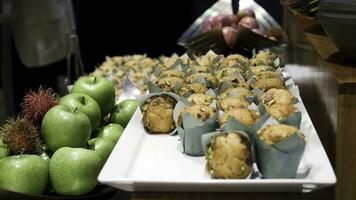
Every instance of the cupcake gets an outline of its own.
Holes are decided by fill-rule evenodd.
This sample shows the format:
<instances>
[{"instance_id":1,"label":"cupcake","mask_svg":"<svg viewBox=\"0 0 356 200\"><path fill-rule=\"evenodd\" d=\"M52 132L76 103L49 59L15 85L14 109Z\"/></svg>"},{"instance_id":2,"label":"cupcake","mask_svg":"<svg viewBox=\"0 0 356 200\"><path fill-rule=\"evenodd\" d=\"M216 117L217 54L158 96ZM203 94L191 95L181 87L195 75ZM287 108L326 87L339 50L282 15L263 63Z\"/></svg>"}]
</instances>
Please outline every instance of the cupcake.
<instances>
[{"instance_id":1,"label":"cupcake","mask_svg":"<svg viewBox=\"0 0 356 200\"><path fill-rule=\"evenodd\" d=\"M245 179L251 174L252 170L251 147L250 141L246 137L242 136L239 132L232 132L227 134L221 133L216 135L212 138L207 150L206 155L207 165L209 173L212 177L220 179Z\"/></svg>"},{"instance_id":2,"label":"cupcake","mask_svg":"<svg viewBox=\"0 0 356 200\"><path fill-rule=\"evenodd\" d=\"M221 110L226 111L237 108L246 108L250 105L249 104L244 98L240 97L229 97L222 99L218 101L218 106Z\"/></svg>"},{"instance_id":3,"label":"cupcake","mask_svg":"<svg viewBox=\"0 0 356 200\"><path fill-rule=\"evenodd\" d=\"M147 99L141 107L143 114L143 123L144 127L149 133L156 134L168 134L172 132L176 128L175 123L173 117L173 112L176 101L175 99L168 95L163 94L161 95L153 96Z\"/></svg>"},{"instance_id":4,"label":"cupcake","mask_svg":"<svg viewBox=\"0 0 356 200\"><path fill-rule=\"evenodd\" d=\"M193 95L189 96L187 100L192 103L195 104L203 105L208 106L212 103L213 103L214 99L215 100L217 99L213 96L199 93L195 94L191 94Z\"/></svg>"}]
</instances>

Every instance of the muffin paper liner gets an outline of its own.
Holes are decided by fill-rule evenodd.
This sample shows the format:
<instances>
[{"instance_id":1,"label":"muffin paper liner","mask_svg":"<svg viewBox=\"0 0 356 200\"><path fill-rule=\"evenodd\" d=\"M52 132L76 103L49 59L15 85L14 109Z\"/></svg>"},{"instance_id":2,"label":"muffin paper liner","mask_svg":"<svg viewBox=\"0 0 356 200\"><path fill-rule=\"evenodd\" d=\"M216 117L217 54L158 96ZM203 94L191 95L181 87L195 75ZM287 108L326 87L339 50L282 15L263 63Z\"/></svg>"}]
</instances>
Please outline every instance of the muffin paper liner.
<instances>
[{"instance_id":1,"label":"muffin paper liner","mask_svg":"<svg viewBox=\"0 0 356 200\"><path fill-rule=\"evenodd\" d=\"M183 126L178 126L178 120L180 112L187 106L191 106L191 103L183 99L178 102L175 107L174 112L174 120L175 120L178 132L183 149L184 153L188 155L195 156L203 156L204 154L202 145L201 140L202 135L209 133L215 130L217 117L217 112L210 118L203 122L201 122L190 114L188 113L183 114L182 118L182 122Z\"/></svg>"},{"instance_id":2,"label":"muffin paper liner","mask_svg":"<svg viewBox=\"0 0 356 200\"><path fill-rule=\"evenodd\" d=\"M146 101L148 99L154 96L167 95L175 99L177 103L180 99L181 98L177 95L173 93L169 92L156 92L158 93L153 93L147 94L138 98L137 101L138 99L139 106L142 112L142 107ZM176 128L169 133L167 134L171 135L175 135L177 131L177 125ZM150 133L150 131L146 129L144 125L143 124L143 117L142 120L142 125L147 133Z\"/></svg>"},{"instance_id":3,"label":"muffin paper liner","mask_svg":"<svg viewBox=\"0 0 356 200\"><path fill-rule=\"evenodd\" d=\"M264 179L265 178L295 178L298 167L304 152L305 147L306 143L303 139L299 137L297 133L294 134L286 140L270 145L267 144L258 137L258 133L255 131L254 138L255 148L258 168ZM278 124L278 121L270 117L262 126L260 130L268 125L273 124Z\"/></svg>"}]
</instances>

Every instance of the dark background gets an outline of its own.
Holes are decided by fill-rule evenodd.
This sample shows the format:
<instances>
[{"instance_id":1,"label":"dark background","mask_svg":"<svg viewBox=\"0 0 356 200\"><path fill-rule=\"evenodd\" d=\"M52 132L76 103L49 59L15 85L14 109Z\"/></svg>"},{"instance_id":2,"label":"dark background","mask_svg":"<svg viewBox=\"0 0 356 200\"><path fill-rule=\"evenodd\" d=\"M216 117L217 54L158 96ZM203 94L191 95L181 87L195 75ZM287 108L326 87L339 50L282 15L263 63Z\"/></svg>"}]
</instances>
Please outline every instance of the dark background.
<instances>
[{"instance_id":1,"label":"dark background","mask_svg":"<svg viewBox=\"0 0 356 200\"><path fill-rule=\"evenodd\" d=\"M132 54L146 54L151 57L156 57L163 54L168 56L176 52L180 54L184 53L184 49L175 43L180 36L192 23L199 16L217 0L193 0L165 1L101 1L73 0L78 33L85 70L87 73L92 71L105 60L105 56L110 56ZM57 91L58 87L57 75L66 75L66 66L65 61L61 61L48 66L32 69L28 69L22 64L17 55L15 48L12 49L13 58L15 104L18 108L23 96L30 88L36 89L41 85L52 87ZM278 1L266 1L260 0L257 2L261 4L279 21L281 21L282 9Z\"/></svg>"}]
</instances>

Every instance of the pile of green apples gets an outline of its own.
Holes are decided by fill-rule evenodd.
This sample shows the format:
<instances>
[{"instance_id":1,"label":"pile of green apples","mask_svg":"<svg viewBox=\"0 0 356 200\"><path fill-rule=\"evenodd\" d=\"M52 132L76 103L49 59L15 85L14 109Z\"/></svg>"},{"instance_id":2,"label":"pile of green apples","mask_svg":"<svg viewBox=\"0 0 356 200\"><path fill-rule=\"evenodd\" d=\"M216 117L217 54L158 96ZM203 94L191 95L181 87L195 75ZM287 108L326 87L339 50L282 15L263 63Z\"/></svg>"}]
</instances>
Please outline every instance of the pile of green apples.
<instances>
[{"instance_id":1,"label":"pile of green apples","mask_svg":"<svg viewBox=\"0 0 356 200\"><path fill-rule=\"evenodd\" d=\"M61 98L58 105L51 108L45 115L41 124L41 137L45 144L46 150L42 155L26 155L6 156L6 149L0 141L0 189L32 194L42 194L48 191L49 186L57 195L74 196L83 195L91 193L98 184L97 176L120 137L125 127L128 123L138 106L137 101L132 99L125 100L115 105L115 90L111 82L104 78L84 76L78 79L74 84L71 93Z\"/></svg>"}]
</instances>

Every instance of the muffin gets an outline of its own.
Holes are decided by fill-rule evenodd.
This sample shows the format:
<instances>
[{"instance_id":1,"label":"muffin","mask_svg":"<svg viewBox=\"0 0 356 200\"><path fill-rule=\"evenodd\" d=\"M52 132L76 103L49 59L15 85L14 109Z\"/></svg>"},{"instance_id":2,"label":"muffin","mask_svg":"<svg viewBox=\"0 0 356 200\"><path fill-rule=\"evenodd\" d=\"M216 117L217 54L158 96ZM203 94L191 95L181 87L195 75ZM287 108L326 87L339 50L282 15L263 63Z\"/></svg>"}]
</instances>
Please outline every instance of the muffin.
<instances>
[{"instance_id":1,"label":"muffin","mask_svg":"<svg viewBox=\"0 0 356 200\"><path fill-rule=\"evenodd\" d=\"M256 54L255 58L251 59L250 62L250 66L265 65L274 66L272 67L278 67L279 63L276 63L275 62L276 59L280 57L279 56L275 54L270 51L266 50L268 51L262 51L257 54ZM277 64L277 66L275 65Z\"/></svg>"},{"instance_id":2,"label":"muffin","mask_svg":"<svg viewBox=\"0 0 356 200\"><path fill-rule=\"evenodd\" d=\"M262 90L263 91L268 91L268 90L273 88L278 89L283 89L285 84L284 85L284 81L279 78L264 78L266 79L262 79L256 80L253 84L252 82L252 87L254 88L258 88Z\"/></svg>"},{"instance_id":3,"label":"muffin","mask_svg":"<svg viewBox=\"0 0 356 200\"><path fill-rule=\"evenodd\" d=\"M217 135L212 138L207 151L206 156L207 164L209 173L212 177L220 179L245 179L251 174L252 170L252 164L250 142L246 139L237 132L235 133L230 133L226 134L222 133Z\"/></svg>"},{"instance_id":4,"label":"muffin","mask_svg":"<svg viewBox=\"0 0 356 200\"><path fill-rule=\"evenodd\" d=\"M182 86L182 87L178 89L178 95L182 96L187 93L193 93L191 94L201 93L205 93L208 89L206 85L201 83L192 83L190 84L186 84Z\"/></svg>"},{"instance_id":5,"label":"muffin","mask_svg":"<svg viewBox=\"0 0 356 200\"><path fill-rule=\"evenodd\" d=\"M162 72L159 77L159 78L174 77L183 78L183 72L176 70L167 70L163 72Z\"/></svg>"},{"instance_id":6,"label":"muffin","mask_svg":"<svg viewBox=\"0 0 356 200\"><path fill-rule=\"evenodd\" d=\"M165 78L161 78L156 80L155 83L156 85L165 91L169 92L173 90L173 89L176 85L176 84L180 83L181 84L183 83L183 79L178 77L167 77Z\"/></svg>"},{"instance_id":7,"label":"muffin","mask_svg":"<svg viewBox=\"0 0 356 200\"><path fill-rule=\"evenodd\" d=\"M249 59L241 55L237 54L227 56L222 62L221 65L226 68L234 67L238 68L243 69L249 65Z\"/></svg>"},{"instance_id":8,"label":"muffin","mask_svg":"<svg viewBox=\"0 0 356 200\"><path fill-rule=\"evenodd\" d=\"M292 93L288 90L284 89L279 89L271 88L273 89L269 89L266 93L263 94L261 98L263 103L267 105L274 103L281 104L291 104L294 98L295 98Z\"/></svg>"},{"instance_id":9,"label":"muffin","mask_svg":"<svg viewBox=\"0 0 356 200\"><path fill-rule=\"evenodd\" d=\"M231 94L235 93L239 95L239 97L243 97L244 98L250 96L252 96L253 95L251 91L248 89L244 87L231 87L227 89L222 93L220 95L221 98L226 98L230 96Z\"/></svg>"},{"instance_id":10,"label":"muffin","mask_svg":"<svg viewBox=\"0 0 356 200\"><path fill-rule=\"evenodd\" d=\"M173 113L174 107L176 103L176 100L170 96L166 95L156 95L158 96L153 96L147 99L143 105L142 105L141 109L143 113L143 124L145 128L149 133L156 134L167 134L172 132L176 128L173 117Z\"/></svg>"},{"instance_id":11,"label":"muffin","mask_svg":"<svg viewBox=\"0 0 356 200\"><path fill-rule=\"evenodd\" d=\"M273 67L265 65L257 65L259 66L254 66L249 68L249 72L253 75L259 74L259 73L267 71L274 71Z\"/></svg>"},{"instance_id":12,"label":"muffin","mask_svg":"<svg viewBox=\"0 0 356 200\"><path fill-rule=\"evenodd\" d=\"M220 79L219 79L221 83L227 82L233 85L233 87L240 87L249 88L249 86L245 80L240 76L238 75L229 75L231 76L224 77Z\"/></svg>"},{"instance_id":13,"label":"muffin","mask_svg":"<svg viewBox=\"0 0 356 200\"><path fill-rule=\"evenodd\" d=\"M275 144L279 142L287 139L295 133L297 133L298 136L305 141L305 137L303 133L299 131L296 127L282 124L275 124L273 125L269 125L267 126L263 129L258 132L258 138L266 143L266 144L271 145Z\"/></svg>"},{"instance_id":14,"label":"muffin","mask_svg":"<svg viewBox=\"0 0 356 200\"><path fill-rule=\"evenodd\" d=\"M218 105L221 110L226 111L231 110L229 109L241 108L245 108L249 106L249 104L244 98L240 97L229 97L222 99L218 101Z\"/></svg>"},{"instance_id":15,"label":"muffin","mask_svg":"<svg viewBox=\"0 0 356 200\"><path fill-rule=\"evenodd\" d=\"M282 104L274 103L266 107L267 112L274 118L280 121L285 119L290 116L297 111L296 107L292 106L294 105L286 104Z\"/></svg>"},{"instance_id":16,"label":"muffin","mask_svg":"<svg viewBox=\"0 0 356 200\"><path fill-rule=\"evenodd\" d=\"M216 78L220 80L221 79L225 77L227 77L233 75L237 73L241 73L241 70L237 68L225 68L218 70L216 73Z\"/></svg>"},{"instance_id":17,"label":"muffin","mask_svg":"<svg viewBox=\"0 0 356 200\"><path fill-rule=\"evenodd\" d=\"M178 125L181 126L183 125L184 127L183 120L183 118L182 120L184 114L188 113L190 114L201 122L203 122L207 120L213 116L216 112L216 109L212 107L203 105L195 104L196 105L189 106L184 109L179 115L178 120Z\"/></svg>"},{"instance_id":18,"label":"muffin","mask_svg":"<svg viewBox=\"0 0 356 200\"><path fill-rule=\"evenodd\" d=\"M213 85L217 85L218 81L216 78L216 77L209 73L199 73L191 75L186 79L188 83L194 83L197 79L202 78L203 78L208 81L210 81Z\"/></svg>"},{"instance_id":19,"label":"muffin","mask_svg":"<svg viewBox=\"0 0 356 200\"><path fill-rule=\"evenodd\" d=\"M262 79L271 78L279 78L280 76L281 75L277 72L271 71L264 71L260 72L254 75L254 78L258 80Z\"/></svg>"},{"instance_id":20,"label":"muffin","mask_svg":"<svg viewBox=\"0 0 356 200\"><path fill-rule=\"evenodd\" d=\"M236 109L231 109L225 112L220 120L220 126L222 127L232 118L234 118L241 123L248 127L252 127L261 117L258 111L247 109L249 108L234 108Z\"/></svg>"},{"instance_id":21,"label":"muffin","mask_svg":"<svg viewBox=\"0 0 356 200\"><path fill-rule=\"evenodd\" d=\"M195 94L191 94L193 95L189 96L187 100L192 103L195 104L204 105L209 106L212 102L213 104L213 100L217 99L213 96L199 93Z\"/></svg>"},{"instance_id":22,"label":"muffin","mask_svg":"<svg viewBox=\"0 0 356 200\"><path fill-rule=\"evenodd\" d=\"M189 74L193 72L198 73L204 73L209 72L209 70L207 66L191 66L193 67L189 67L187 70L188 75Z\"/></svg>"}]
</instances>

